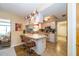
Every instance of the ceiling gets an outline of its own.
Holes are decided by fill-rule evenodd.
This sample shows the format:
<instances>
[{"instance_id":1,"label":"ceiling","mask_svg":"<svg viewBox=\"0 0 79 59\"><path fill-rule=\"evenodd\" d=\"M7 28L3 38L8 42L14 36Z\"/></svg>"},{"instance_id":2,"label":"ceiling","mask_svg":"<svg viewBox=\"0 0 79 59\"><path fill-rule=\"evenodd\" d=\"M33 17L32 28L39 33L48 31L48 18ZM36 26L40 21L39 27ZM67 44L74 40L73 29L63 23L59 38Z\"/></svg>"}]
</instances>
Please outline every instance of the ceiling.
<instances>
[{"instance_id":1,"label":"ceiling","mask_svg":"<svg viewBox=\"0 0 79 59\"><path fill-rule=\"evenodd\" d=\"M36 4L29 3L25 4L27 3L0 3L0 10L6 11L7 12L14 13L20 16L25 16L29 14L33 11L37 9L39 11L40 11L46 8L52 4L38 4L34 3Z\"/></svg>"},{"instance_id":2,"label":"ceiling","mask_svg":"<svg viewBox=\"0 0 79 59\"><path fill-rule=\"evenodd\" d=\"M63 14L66 14L66 3L57 3L49 4L41 3L43 4L36 3L38 4L34 3L35 4L31 3L27 3L29 4L23 3L0 3L0 10L3 11L16 14L16 15L25 17L25 16L29 14L33 11L37 9L38 13L39 12L44 16L48 16L52 15L53 17L53 15L59 18L61 18Z\"/></svg>"},{"instance_id":3,"label":"ceiling","mask_svg":"<svg viewBox=\"0 0 79 59\"><path fill-rule=\"evenodd\" d=\"M41 12L44 16L49 16L50 15L55 16L60 19L65 17L62 16L67 14L66 11L66 3L57 3L55 4L54 4L45 9Z\"/></svg>"}]
</instances>

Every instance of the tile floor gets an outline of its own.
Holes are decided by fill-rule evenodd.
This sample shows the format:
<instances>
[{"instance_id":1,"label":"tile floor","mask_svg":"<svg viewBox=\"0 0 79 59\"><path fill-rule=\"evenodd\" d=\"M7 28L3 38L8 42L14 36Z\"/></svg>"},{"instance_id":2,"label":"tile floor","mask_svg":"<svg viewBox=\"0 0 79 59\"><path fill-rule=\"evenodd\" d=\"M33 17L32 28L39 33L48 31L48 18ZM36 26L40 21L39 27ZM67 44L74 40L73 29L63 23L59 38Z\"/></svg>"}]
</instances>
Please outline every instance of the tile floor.
<instances>
[{"instance_id":1,"label":"tile floor","mask_svg":"<svg viewBox=\"0 0 79 59\"><path fill-rule=\"evenodd\" d=\"M42 56L67 56L67 46L66 37L57 37L57 39L58 39L56 44L50 42L46 42L46 49L44 53L43 52ZM19 56L28 56L27 53L27 49L23 48L25 47L21 45L19 46L14 47L1 50L0 51L0 56L16 56L14 55ZM37 56L39 55L34 52L31 56Z\"/></svg>"},{"instance_id":2,"label":"tile floor","mask_svg":"<svg viewBox=\"0 0 79 59\"><path fill-rule=\"evenodd\" d=\"M45 43L47 43L46 46L47 46L45 52L41 55L44 56L66 56L67 54L67 47L66 38L64 37L57 37L57 40L58 38L56 45L55 43L47 42ZM27 50L20 47L23 47L21 46L17 46L15 50L16 51L16 55L21 56L27 56ZM38 54L34 53L33 56L38 56Z\"/></svg>"},{"instance_id":3,"label":"tile floor","mask_svg":"<svg viewBox=\"0 0 79 59\"><path fill-rule=\"evenodd\" d=\"M31 54L28 53L27 51L28 51L26 47L24 45L20 45L13 48L15 48L16 55L19 56L38 56L40 55L36 54L33 50Z\"/></svg>"},{"instance_id":4,"label":"tile floor","mask_svg":"<svg viewBox=\"0 0 79 59\"><path fill-rule=\"evenodd\" d=\"M58 39L56 44L49 42L47 42L47 46L45 52L41 55L46 56L66 56L67 54L67 47L66 38L64 37L57 37L57 39Z\"/></svg>"}]
</instances>

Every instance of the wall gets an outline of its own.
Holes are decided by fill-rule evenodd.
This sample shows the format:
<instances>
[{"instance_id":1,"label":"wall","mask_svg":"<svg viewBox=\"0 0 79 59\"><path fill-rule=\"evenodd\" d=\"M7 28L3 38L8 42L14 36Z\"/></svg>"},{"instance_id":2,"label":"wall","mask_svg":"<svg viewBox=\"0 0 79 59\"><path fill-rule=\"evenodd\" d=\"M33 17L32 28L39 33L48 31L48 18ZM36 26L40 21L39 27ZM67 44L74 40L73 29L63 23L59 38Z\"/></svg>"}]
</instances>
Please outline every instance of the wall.
<instances>
[{"instance_id":1,"label":"wall","mask_svg":"<svg viewBox=\"0 0 79 59\"><path fill-rule=\"evenodd\" d=\"M57 35L60 36L65 36L63 37L67 36L67 21L60 21L62 22L57 22Z\"/></svg>"},{"instance_id":2,"label":"wall","mask_svg":"<svg viewBox=\"0 0 79 59\"><path fill-rule=\"evenodd\" d=\"M68 17L68 55L71 56L75 56L76 54L76 3L68 3L68 13L67 11L68 15L67 13Z\"/></svg>"},{"instance_id":3,"label":"wall","mask_svg":"<svg viewBox=\"0 0 79 59\"><path fill-rule=\"evenodd\" d=\"M24 28L24 19L23 18L11 13L3 12L5 11L0 11L0 18L4 19L8 19L11 20L11 47L18 45L22 43L20 37L19 36L22 32L22 31ZM15 23L21 23L22 25L22 30L21 31L17 31L16 33L15 28Z\"/></svg>"}]
</instances>

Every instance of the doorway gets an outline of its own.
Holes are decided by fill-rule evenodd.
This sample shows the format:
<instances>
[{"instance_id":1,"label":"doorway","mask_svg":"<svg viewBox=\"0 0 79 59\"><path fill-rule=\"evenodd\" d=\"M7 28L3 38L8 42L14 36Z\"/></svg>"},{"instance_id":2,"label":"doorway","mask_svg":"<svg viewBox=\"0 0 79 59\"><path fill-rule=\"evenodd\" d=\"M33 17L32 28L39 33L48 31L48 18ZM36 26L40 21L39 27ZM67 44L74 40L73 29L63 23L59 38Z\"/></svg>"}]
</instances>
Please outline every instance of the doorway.
<instances>
[{"instance_id":1,"label":"doorway","mask_svg":"<svg viewBox=\"0 0 79 59\"><path fill-rule=\"evenodd\" d=\"M62 54L67 55L67 20L63 21L58 21L57 24L57 36L56 34L57 40L56 39L57 42L58 47L57 45L58 48L56 48L60 51L62 52L60 53L64 53Z\"/></svg>"}]
</instances>

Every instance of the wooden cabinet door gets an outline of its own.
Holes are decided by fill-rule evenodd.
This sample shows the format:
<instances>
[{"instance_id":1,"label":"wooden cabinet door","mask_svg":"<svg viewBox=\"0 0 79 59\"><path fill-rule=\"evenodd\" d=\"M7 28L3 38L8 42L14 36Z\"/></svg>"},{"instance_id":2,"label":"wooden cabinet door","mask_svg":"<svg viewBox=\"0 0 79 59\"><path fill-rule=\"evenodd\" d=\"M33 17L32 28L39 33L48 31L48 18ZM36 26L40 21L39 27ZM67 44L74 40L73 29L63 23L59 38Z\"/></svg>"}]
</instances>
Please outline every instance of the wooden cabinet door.
<instances>
[{"instance_id":1,"label":"wooden cabinet door","mask_svg":"<svg viewBox=\"0 0 79 59\"><path fill-rule=\"evenodd\" d=\"M76 47L77 53L76 51L78 57L79 55L79 45L77 45Z\"/></svg>"},{"instance_id":2,"label":"wooden cabinet door","mask_svg":"<svg viewBox=\"0 0 79 59\"><path fill-rule=\"evenodd\" d=\"M76 52L79 57L79 2L76 6L76 50L77 48Z\"/></svg>"}]
</instances>

